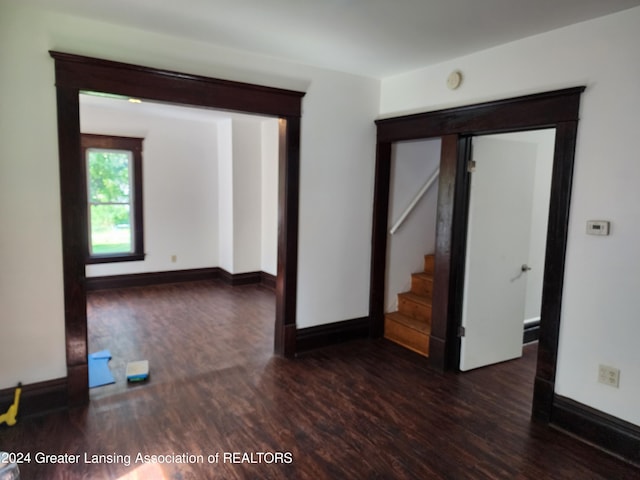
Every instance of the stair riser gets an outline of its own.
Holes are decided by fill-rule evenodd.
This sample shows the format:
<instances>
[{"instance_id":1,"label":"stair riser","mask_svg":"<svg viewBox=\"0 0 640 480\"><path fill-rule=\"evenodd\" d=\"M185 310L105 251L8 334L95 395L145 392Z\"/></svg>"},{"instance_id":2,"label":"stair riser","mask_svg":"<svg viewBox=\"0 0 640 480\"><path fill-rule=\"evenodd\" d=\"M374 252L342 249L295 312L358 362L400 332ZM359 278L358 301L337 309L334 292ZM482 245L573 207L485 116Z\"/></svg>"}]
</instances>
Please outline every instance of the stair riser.
<instances>
[{"instance_id":1,"label":"stair riser","mask_svg":"<svg viewBox=\"0 0 640 480\"><path fill-rule=\"evenodd\" d=\"M398 311L403 314L419 320L424 320L430 324L431 318L431 306L416 302L409 298L404 297L401 295L399 295L398 302Z\"/></svg>"},{"instance_id":2,"label":"stair riser","mask_svg":"<svg viewBox=\"0 0 640 480\"><path fill-rule=\"evenodd\" d=\"M388 319L385 319L385 338L386 338L400 345L424 356L428 356L429 352L429 335L420 332Z\"/></svg>"},{"instance_id":3,"label":"stair riser","mask_svg":"<svg viewBox=\"0 0 640 480\"><path fill-rule=\"evenodd\" d=\"M416 294L421 295L427 296L428 298L432 298L433 290L433 279L427 279L423 277L419 276L412 276L411 285L411 291Z\"/></svg>"},{"instance_id":4,"label":"stair riser","mask_svg":"<svg viewBox=\"0 0 640 480\"><path fill-rule=\"evenodd\" d=\"M425 273L433 274L434 272L434 262L435 258L434 255L426 255L424 258L424 269Z\"/></svg>"}]
</instances>

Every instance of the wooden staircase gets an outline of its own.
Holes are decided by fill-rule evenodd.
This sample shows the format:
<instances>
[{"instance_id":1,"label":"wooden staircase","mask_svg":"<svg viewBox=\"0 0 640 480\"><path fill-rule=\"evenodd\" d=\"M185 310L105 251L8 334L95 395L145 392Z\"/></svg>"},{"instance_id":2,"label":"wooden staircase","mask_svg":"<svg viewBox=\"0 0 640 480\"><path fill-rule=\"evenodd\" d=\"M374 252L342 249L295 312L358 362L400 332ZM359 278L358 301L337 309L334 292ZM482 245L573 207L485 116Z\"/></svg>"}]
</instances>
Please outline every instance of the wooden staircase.
<instances>
[{"instance_id":1,"label":"wooden staircase","mask_svg":"<svg viewBox=\"0 0 640 480\"><path fill-rule=\"evenodd\" d=\"M433 286L434 255L424 255L424 272L412 274L410 291L398 294L398 311L385 314L384 337L424 356L429 356L429 339L431 328L431 321Z\"/></svg>"}]
</instances>

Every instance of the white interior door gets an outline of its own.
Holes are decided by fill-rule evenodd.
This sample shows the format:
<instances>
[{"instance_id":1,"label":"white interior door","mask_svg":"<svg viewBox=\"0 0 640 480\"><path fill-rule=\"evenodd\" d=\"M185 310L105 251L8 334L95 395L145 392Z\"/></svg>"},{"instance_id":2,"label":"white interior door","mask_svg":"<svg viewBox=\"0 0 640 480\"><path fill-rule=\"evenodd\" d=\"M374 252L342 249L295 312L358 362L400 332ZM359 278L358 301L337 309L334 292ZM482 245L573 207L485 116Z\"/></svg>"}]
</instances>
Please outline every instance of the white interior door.
<instances>
[{"instance_id":1,"label":"white interior door","mask_svg":"<svg viewBox=\"0 0 640 480\"><path fill-rule=\"evenodd\" d=\"M477 163L471 177L462 325L465 331L461 341L460 369L464 371L522 356L523 328L527 273L522 267L528 263L536 156L536 145L526 142L509 140L507 135L492 135L473 138L473 160Z\"/></svg>"}]
</instances>

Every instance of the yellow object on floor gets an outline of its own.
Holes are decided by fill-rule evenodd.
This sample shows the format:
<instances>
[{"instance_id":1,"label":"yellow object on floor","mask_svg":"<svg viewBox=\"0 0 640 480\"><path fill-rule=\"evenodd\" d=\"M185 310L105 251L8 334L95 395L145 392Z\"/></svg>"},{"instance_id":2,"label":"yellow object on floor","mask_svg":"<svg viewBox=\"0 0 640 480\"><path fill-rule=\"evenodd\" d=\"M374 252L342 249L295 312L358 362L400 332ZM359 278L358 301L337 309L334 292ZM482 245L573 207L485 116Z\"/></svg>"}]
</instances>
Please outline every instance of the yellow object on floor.
<instances>
[{"instance_id":1,"label":"yellow object on floor","mask_svg":"<svg viewBox=\"0 0 640 480\"><path fill-rule=\"evenodd\" d=\"M0 415L0 425L4 422L9 426L15 425L17 421L16 419L18 411L19 403L21 392L21 383L19 383L15 391L14 396L14 401L5 414Z\"/></svg>"}]
</instances>

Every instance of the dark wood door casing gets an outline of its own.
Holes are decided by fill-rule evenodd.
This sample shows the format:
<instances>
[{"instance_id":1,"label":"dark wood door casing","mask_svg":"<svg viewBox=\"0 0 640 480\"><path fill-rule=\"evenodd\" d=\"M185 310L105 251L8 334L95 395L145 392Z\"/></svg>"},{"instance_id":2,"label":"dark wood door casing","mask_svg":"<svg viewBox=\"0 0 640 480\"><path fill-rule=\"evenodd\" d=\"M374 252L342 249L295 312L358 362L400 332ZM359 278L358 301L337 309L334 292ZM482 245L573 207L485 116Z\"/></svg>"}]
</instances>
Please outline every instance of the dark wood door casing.
<instances>
[{"instance_id":1,"label":"dark wood door casing","mask_svg":"<svg viewBox=\"0 0 640 480\"><path fill-rule=\"evenodd\" d=\"M278 263L276 293L276 321L274 344L276 354L291 356L295 354L297 266L299 170L301 105L304 93L163 70L52 51L50 55L55 59L59 162L61 194L63 265L67 367L67 398L70 406L88 403L87 336L85 257L87 249L86 190L81 168L79 95L81 91L109 93L178 104L230 110L272 116L280 118L280 142L278 223Z\"/></svg>"},{"instance_id":2,"label":"dark wood door casing","mask_svg":"<svg viewBox=\"0 0 640 480\"><path fill-rule=\"evenodd\" d=\"M434 294L429 364L434 368L442 370L456 369L459 361L459 340L456 332L460 319L464 273L468 198L468 178L464 167L470 151L471 138L476 135L553 128L556 132L545 265L538 361L534 388L533 417L549 422L552 412L557 356L572 180L580 97L585 87L572 88L455 108L376 121L377 129L377 147L372 240L370 315L372 336L381 336L384 329L384 299L391 148L392 142L442 137L436 236Z\"/></svg>"}]
</instances>

